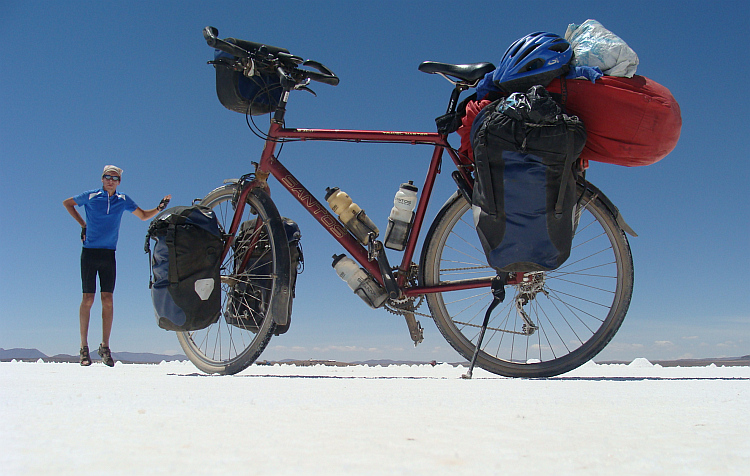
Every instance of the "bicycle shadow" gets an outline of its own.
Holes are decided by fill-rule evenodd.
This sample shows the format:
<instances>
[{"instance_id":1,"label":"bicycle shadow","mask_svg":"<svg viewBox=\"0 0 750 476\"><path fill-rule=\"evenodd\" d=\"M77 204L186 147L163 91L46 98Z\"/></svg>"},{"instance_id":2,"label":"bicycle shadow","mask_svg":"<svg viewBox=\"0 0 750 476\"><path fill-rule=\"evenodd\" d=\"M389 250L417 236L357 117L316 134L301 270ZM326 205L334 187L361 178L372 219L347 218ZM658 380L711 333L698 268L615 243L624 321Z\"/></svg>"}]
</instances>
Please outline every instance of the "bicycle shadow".
<instances>
[{"instance_id":1,"label":"bicycle shadow","mask_svg":"<svg viewBox=\"0 0 750 476\"><path fill-rule=\"evenodd\" d=\"M367 376L345 375L304 375L300 374L282 375L265 374L245 375L239 374L226 376L215 374L203 374L195 372L186 374L168 373L167 376L192 377L223 377L246 378L268 378L291 379L343 379L376 380L396 380L400 379L409 380L449 380L461 377L437 376ZM506 377L498 377L498 379L503 379Z\"/></svg>"},{"instance_id":2,"label":"bicycle shadow","mask_svg":"<svg viewBox=\"0 0 750 476\"><path fill-rule=\"evenodd\" d=\"M256 374L244 375L240 374L227 376L215 374L205 374L195 372L186 374L170 373L167 376L190 377L212 377L216 378L223 377L247 378L292 379L321 379L344 380L519 380L542 381L581 381L604 382L628 382L653 381L750 381L750 377L675 377L653 376L560 376L544 378L523 378L496 376L475 376L471 379L463 379L461 375L451 376L415 376L339 375L314 375L292 374L285 375L279 374Z\"/></svg>"}]
</instances>

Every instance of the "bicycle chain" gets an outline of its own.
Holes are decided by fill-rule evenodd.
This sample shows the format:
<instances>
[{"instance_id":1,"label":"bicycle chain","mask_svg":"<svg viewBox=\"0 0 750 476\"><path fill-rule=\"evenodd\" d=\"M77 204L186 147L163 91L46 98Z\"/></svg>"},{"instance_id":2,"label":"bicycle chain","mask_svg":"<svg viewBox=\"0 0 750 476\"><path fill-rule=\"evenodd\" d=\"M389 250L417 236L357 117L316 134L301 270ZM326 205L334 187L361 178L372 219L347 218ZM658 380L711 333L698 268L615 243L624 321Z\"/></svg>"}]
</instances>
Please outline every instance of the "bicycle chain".
<instances>
[{"instance_id":1,"label":"bicycle chain","mask_svg":"<svg viewBox=\"0 0 750 476\"><path fill-rule=\"evenodd\" d=\"M534 298L537 292L542 292L547 293L544 289L544 273L530 273L532 279L527 283L523 283L521 292L516 299L516 305L517 311L524 320L522 331L517 331L505 329L492 328L493 330L506 333L528 336L533 335L538 328L524 311L522 306ZM409 297L402 299L389 299L384 305L385 310L396 315L404 315L409 312L415 315L432 318L431 314L420 313L416 311L424 302L425 295L418 295L418 302L416 297ZM416 285L416 280L413 271L417 268L412 262L412 267L410 271L409 282L410 285ZM451 268L451 271L470 270L482 269L485 267L468 267L464 268ZM411 309L403 309L398 306L410 305ZM476 326L473 324L457 322L456 323L463 324L469 326ZM392 270L397 271L395 267Z\"/></svg>"},{"instance_id":2,"label":"bicycle chain","mask_svg":"<svg viewBox=\"0 0 750 476\"><path fill-rule=\"evenodd\" d=\"M407 313L411 313L418 316L427 317L431 318L433 316L430 314L421 313L416 311L422 304L424 300L424 295L420 295L419 300L417 304L412 306L414 309L403 309L396 307L391 307L391 303L398 305L405 304L411 301L417 300L414 298L408 298L403 300L399 302L393 302L396 300L390 300L384 304L384 309L389 312L396 315L404 315Z\"/></svg>"},{"instance_id":3,"label":"bicycle chain","mask_svg":"<svg viewBox=\"0 0 750 476\"><path fill-rule=\"evenodd\" d=\"M491 269L491 267L487 266L479 266L481 267L473 266L475 267L455 268L447 268L442 270L447 271L455 271L470 270Z\"/></svg>"}]
</instances>

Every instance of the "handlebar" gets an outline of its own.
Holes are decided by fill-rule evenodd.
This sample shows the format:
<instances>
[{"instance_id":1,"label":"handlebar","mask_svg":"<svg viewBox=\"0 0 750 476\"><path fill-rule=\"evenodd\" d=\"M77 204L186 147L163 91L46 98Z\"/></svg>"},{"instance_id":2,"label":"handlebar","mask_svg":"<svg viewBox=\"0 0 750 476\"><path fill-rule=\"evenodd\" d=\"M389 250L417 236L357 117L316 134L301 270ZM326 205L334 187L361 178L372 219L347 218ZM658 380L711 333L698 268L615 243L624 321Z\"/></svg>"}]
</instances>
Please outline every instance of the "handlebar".
<instances>
[{"instance_id":1,"label":"handlebar","mask_svg":"<svg viewBox=\"0 0 750 476\"><path fill-rule=\"evenodd\" d=\"M331 70L317 61L305 60L292 54L286 49L238 39L230 38L222 39L218 38L218 30L214 27L208 26L203 29L203 35L208 45L233 56L237 58L249 58L263 67L277 71L282 75L298 84L303 84L307 79L334 86L338 85L339 79ZM315 69L315 71L299 68L299 65Z\"/></svg>"}]
</instances>

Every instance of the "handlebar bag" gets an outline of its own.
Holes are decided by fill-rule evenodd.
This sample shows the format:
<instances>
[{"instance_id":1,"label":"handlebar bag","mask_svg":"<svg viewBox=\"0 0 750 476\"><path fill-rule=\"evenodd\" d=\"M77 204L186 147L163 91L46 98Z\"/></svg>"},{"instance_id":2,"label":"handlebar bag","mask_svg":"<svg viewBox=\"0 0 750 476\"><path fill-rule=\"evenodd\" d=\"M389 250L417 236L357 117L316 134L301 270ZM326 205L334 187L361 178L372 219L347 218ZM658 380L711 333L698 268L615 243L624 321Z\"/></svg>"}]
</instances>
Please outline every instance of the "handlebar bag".
<instances>
[{"instance_id":1,"label":"handlebar bag","mask_svg":"<svg viewBox=\"0 0 750 476\"><path fill-rule=\"evenodd\" d=\"M216 72L216 87L217 95L222 105L232 111L252 115L263 115L276 110L283 90L278 75L274 73L256 71L252 76L248 77L241 71L235 71L229 64L218 62L214 64ZM235 60L234 56L219 50L215 50L214 60Z\"/></svg>"},{"instance_id":2,"label":"handlebar bag","mask_svg":"<svg viewBox=\"0 0 750 476\"><path fill-rule=\"evenodd\" d=\"M198 206L170 208L158 216L149 227L146 239L146 250L150 253L150 240L155 240L153 255L150 260L152 276L151 287L152 300L158 325L164 329L174 331L189 331L202 329L218 321L221 308L221 291L220 268L223 245L222 234L215 213L209 208Z\"/></svg>"},{"instance_id":3,"label":"handlebar bag","mask_svg":"<svg viewBox=\"0 0 750 476\"><path fill-rule=\"evenodd\" d=\"M250 253L243 272L254 278L246 281L241 280L230 290L229 309L224 318L228 324L253 332L257 332L266 313L270 299L272 283L270 276L273 271L271 250L266 229L262 228L256 231L256 218L241 223L234 245L234 269L240 269L248 251ZM297 275L305 266L300 242L301 232L298 224L288 218L282 217L282 221L288 242L290 254L290 288L294 299ZM293 299L289 299L289 320L285 326L276 326L275 335L283 334L288 330L291 319ZM261 277L269 276L267 280Z\"/></svg>"},{"instance_id":4,"label":"handlebar bag","mask_svg":"<svg viewBox=\"0 0 750 476\"><path fill-rule=\"evenodd\" d=\"M472 198L472 206L475 225L489 264L499 272L523 272L552 270L562 265L569 256L574 232L576 175L574 165L586 141L586 132L582 123L577 117L565 115L542 86L534 86L526 93L515 93L486 107L476 118L472 138L474 152L476 180Z\"/></svg>"}]
</instances>

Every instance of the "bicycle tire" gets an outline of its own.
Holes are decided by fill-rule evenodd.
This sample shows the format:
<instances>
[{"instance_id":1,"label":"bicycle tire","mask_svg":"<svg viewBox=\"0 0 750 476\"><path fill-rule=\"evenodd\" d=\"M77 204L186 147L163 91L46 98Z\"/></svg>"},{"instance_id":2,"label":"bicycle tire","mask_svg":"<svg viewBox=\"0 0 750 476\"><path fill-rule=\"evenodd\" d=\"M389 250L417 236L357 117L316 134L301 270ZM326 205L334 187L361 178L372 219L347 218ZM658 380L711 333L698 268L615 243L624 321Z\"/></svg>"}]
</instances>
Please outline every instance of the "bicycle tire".
<instances>
[{"instance_id":1,"label":"bicycle tire","mask_svg":"<svg viewBox=\"0 0 750 476\"><path fill-rule=\"evenodd\" d=\"M205 372L226 375L235 374L245 369L257 359L266 347L274 333L276 325L269 309L279 309L271 303L274 287L282 285L280 277L289 275L289 257L288 242L277 238L285 235L278 210L265 192L256 188L248 196L242 221L261 219L262 225L252 233L263 237L264 253L268 253L264 260L262 273L258 271L258 264L247 264L244 270L238 270L242 251L236 246L238 236L233 237L235 244L225 258L221 268L221 284L222 313L217 322L204 329L187 332L177 332L178 341L186 355L197 368ZM201 200L199 204L213 209L223 230L229 230L234 215L237 184L227 184L212 191Z\"/></svg>"},{"instance_id":2,"label":"bicycle tire","mask_svg":"<svg viewBox=\"0 0 750 476\"><path fill-rule=\"evenodd\" d=\"M589 361L609 343L622 324L631 300L634 276L631 251L625 234L598 191L578 185L578 192L583 194L577 214L578 221L570 258L558 270L529 274L530 282L506 286L506 300L493 311L477 360L477 365L490 372L504 376L533 378L554 376L571 370ZM488 264L475 230L470 204L457 193L440 211L427 235L420 268L420 284L430 286L447 281L496 275ZM446 340L467 360L471 360L486 310L492 300L489 288L427 294L427 301L434 321ZM516 306L516 300L523 292L530 300L522 308L538 328L532 335L524 335L524 320Z\"/></svg>"}]
</instances>

